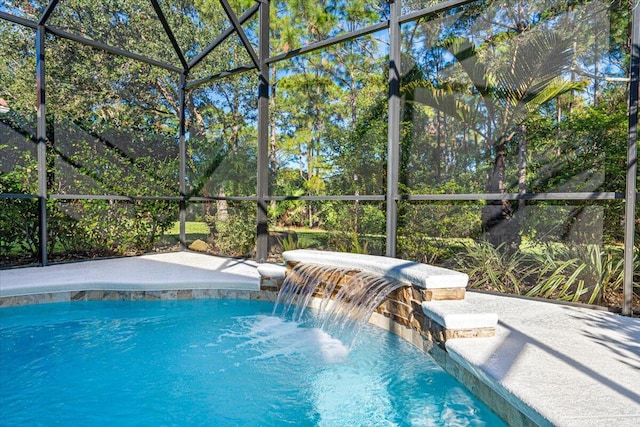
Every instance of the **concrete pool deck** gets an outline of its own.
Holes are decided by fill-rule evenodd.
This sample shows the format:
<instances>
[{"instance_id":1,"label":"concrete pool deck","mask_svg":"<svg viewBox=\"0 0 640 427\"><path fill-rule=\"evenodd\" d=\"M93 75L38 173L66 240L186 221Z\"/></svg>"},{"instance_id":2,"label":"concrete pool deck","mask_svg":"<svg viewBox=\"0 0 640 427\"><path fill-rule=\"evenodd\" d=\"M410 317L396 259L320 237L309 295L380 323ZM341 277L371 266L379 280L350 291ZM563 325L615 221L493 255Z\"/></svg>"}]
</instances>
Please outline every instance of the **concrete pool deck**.
<instances>
[{"instance_id":1,"label":"concrete pool deck","mask_svg":"<svg viewBox=\"0 0 640 427\"><path fill-rule=\"evenodd\" d=\"M183 252L154 254L123 258L95 260L53 265L45 267L34 267L0 270L0 297L88 290L143 291L153 291L199 289L226 289L256 291L260 290L260 276L257 270L258 263L249 260L215 257L187 251Z\"/></svg>"},{"instance_id":2,"label":"concrete pool deck","mask_svg":"<svg viewBox=\"0 0 640 427\"><path fill-rule=\"evenodd\" d=\"M481 306L483 310L497 314L499 319L495 337L481 338L449 339L445 346L451 359L470 372L540 425L576 426L640 426L640 319L623 317L607 312L516 298L468 292L465 298L465 303ZM250 293L259 291L261 281L256 262L214 257L191 252L167 253L128 258L100 260L40 267L0 270L0 302L27 297L24 303L36 302L28 299L28 295L43 294L53 295L83 291L123 291L156 292L190 290L202 290L201 298L209 295L233 297L234 293ZM213 290L230 291L222 294L205 294ZM51 302L64 300L51 297Z\"/></svg>"}]
</instances>

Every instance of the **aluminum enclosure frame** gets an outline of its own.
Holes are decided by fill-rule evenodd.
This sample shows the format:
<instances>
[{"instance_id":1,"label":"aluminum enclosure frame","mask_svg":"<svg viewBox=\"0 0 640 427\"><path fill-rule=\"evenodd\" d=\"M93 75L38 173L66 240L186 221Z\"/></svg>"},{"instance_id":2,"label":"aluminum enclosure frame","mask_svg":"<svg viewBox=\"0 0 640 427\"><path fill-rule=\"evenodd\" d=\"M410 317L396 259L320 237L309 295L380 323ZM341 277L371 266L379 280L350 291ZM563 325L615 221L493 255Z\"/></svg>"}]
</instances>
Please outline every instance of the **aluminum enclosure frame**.
<instances>
[{"instance_id":1,"label":"aluminum enclosure frame","mask_svg":"<svg viewBox=\"0 0 640 427\"><path fill-rule=\"evenodd\" d=\"M37 114L38 194L24 194L2 193L0 199L38 199L40 231L39 264L48 265L47 242L47 214L46 203L47 199L157 200L178 201L180 205L180 242L183 249L186 243L186 203L219 200L255 201L257 209L256 235L257 239L256 259L261 262L266 260L269 249L268 244L267 203L271 201L294 200L319 201L378 201L386 203L386 256L396 256L397 236L397 201L466 201L489 200L623 200L625 204L624 253L624 293L623 314L632 315L633 279L633 260L637 194L638 102L639 98L640 50L640 0L633 0L629 104L629 122L627 148L627 171L625 192L581 192L485 194L438 194L400 195L398 189L400 116L401 36L401 24L419 20L478 0L452 0L402 15L402 0L389 0L390 19L352 32L308 45L298 49L270 56L269 35L269 0L259 0L239 17L235 15L227 0L219 0L232 25L188 62L157 0L150 1L182 67L174 65L67 32L48 23L50 16L59 5L59 0L50 0L37 22L0 11L0 19L35 30L36 57ZM46 99L45 72L46 34L51 34L117 55L123 56L173 72L179 80L180 97L179 152L180 159L179 178L180 195L173 197L137 197L126 195L107 195L101 196L58 194L48 194L46 171L47 142L46 129ZM385 29L389 30L389 86L388 109L389 114L387 183L385 194L364 196L355 195L333 196L270 196L268 185L268 158L269 98L271 90L269 80L269 65L380 31ZM189 197L186 193L186 158L185 125L186 93L191 89L232 75L254 71L258 80L258 148L256 196L240 197ZM234 33L240 38L252 63L197 80L189 80L189 71ZM257 14L259 15L259 45L256 53L241 26Z\"/></svg>"}]
</instances>

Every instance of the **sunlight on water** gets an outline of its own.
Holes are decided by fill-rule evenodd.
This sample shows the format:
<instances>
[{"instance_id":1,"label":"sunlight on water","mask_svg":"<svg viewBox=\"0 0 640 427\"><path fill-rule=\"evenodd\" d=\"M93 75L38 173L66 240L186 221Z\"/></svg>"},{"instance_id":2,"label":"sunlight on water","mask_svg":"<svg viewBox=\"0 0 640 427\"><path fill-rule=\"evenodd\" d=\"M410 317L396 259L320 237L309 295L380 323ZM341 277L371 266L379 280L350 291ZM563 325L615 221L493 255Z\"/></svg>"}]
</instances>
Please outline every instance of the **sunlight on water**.
<instances>
[{"instance_id":1,"label":"sunlight on water","mask_svg":"<svg viewBox=\"0 0 640 427\"><path fill-rule=\"evenodd\" d=\"M278 317L260 316L246 317L238 320L248 331L236 334L233 337L246 340L239 346L253 346L260 354L253 359L267 359L282 356L290 356L301 355L309 359L320 357L321 361L327 363L337 363L345 360L349 353L349 349L338 339L332 337L326 332L318 328L305 328L300 323L292 321L286 321Z\"/></svg>"},{"instance_id":2,"label":"sunlight on water","mask_svg":"<svg viewBox=\"0 0 640 427\"><path fill-rule=\"evenodd\" d=\"M365 325L356 345L347 345L348 331L326 332L314 327L318 322L317 313L309 309L299 322L272 316L273 303L227 300L167 302L81 302L0 309L0 425L128 426L183 425L302 426L502 426L501 421L430 359L388 332Z\"/></svg>"}]
</instances>

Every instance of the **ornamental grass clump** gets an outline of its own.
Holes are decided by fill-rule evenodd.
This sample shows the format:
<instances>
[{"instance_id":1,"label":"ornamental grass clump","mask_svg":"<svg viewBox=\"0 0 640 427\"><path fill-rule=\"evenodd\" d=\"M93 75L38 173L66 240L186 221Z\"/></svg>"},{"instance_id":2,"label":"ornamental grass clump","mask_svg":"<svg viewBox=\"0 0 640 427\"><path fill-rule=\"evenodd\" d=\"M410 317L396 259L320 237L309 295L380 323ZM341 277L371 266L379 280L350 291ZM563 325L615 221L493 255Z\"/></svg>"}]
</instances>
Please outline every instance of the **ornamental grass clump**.
<instances>
[{"instance_id":1,"label":"ornamental grass clump","mask_svg":"<svg viewBox=\"0 0 640 427\"><path fill-rule=\"evenodd\" d=\"M538 284L528 291L527 295L600 305L617 305L621 297L624 280L624 261L622 249L614 247L601 247L597 245L585 245L587 246L561 247L537 256L540 270ZM634 257L634 265L638 267L638 255L637 250Z\"/></svg>"},{"instance_id":2,"label":"ornamental grass clump","mask_svg":"<svg viewBox=\"0 0 640 427\"><path fill-rule=\"evenodd\" d=\"M455 262L458 268L469 275L469 288L487 290L520 295L527 289L529 280L535 273L535 267L531 261L531 257L525 253L506 251L504 245L496 247L487 242L464 243L464 249L456 255Z\"/></svg>"},{"instance_id":3,"label":"ornamental grass clump","mask_svg":"<svg viewBox=\"0 0 640 427\"><path fill-rule=\"evenodd\" d=\"M479 289L526 296L601 305L613 308L622 306L622 299L624 279L624 251L620 248L611 246L589 245L577 246L555 245L544 246L544 250L510 252L502 245L495 247L487 242L472 242L464 244L463 250L456 254L453 268L457 268L469 275L469 289ZM640 284L637 277L633 284L636 300L640 299ZM640 260L636 249L634 259L634 272L640 268Z\"/></svg>"}]
</instances>

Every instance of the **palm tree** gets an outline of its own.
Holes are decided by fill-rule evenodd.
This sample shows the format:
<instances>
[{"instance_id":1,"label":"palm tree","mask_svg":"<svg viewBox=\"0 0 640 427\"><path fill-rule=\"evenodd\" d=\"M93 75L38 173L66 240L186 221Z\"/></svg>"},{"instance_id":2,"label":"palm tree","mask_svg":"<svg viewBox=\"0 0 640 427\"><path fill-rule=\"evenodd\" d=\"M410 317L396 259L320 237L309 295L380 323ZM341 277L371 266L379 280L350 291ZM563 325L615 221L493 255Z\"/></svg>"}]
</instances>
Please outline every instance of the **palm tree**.
<instances>
[{"instance_id":1,"label":"palm tree","mask_svg":"<svg viewBox=\"0 0 640 427\"><path fill-rule=\"evenodd\" d=\"M489 60L487 54L466 38L452 37L445 40L440 47L452 54L456 62L471 81L469 86L458 83L438 84L425 79L409 83L404 89L408 99L426 105L463 122L486 141L492 163L485 191L494 194L504 194L508 191L505 179L507 149L518 135L519 151L519 193L526 193L526 155L526 129L523 123L528 115L538 110L546 103L569 91L584 89L586 82L574 82L565 78L570 68L573 54L571 39L553 32L530 31L508 38L509 43L501 44L499 48L502 61ZM517 250L520 240L516 211L524 205L523 199L516 208L509 200L503 198L487 202L482 213L482 228L488 241L497 247L503 244L510 250ZM469 102L469 96L480 102ZM482 105L481 112L473 105ZM477 119L484 114L483 120Z\"/></svg>"}]
</instances>

